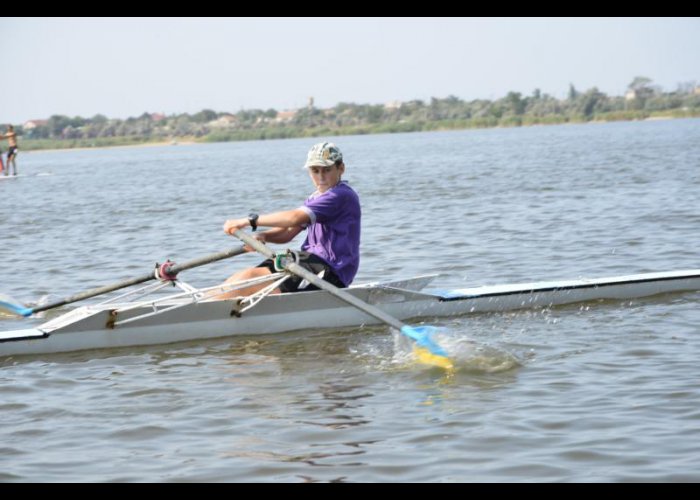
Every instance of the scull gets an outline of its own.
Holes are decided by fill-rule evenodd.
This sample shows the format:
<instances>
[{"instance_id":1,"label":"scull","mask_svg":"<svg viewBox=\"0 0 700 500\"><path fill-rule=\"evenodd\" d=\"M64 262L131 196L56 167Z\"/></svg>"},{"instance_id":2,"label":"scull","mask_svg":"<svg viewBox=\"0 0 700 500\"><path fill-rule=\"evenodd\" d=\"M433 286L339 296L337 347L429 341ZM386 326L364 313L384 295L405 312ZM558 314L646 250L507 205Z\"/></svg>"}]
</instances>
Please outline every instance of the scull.
<instances>
[{"instance_id":1,"label":"scull","mask_svg":"<svg viewBox=\"0 0 700 500\"><path fill-rule=\"evenodd\" d=\"M378 320L323 290L285 294L268 294L287 274L271 274L269 286L257 295L242 299L215 300L215 294L231 290L222 285L198 289L178 280L151 284L113 299L77 308L30 329L0 332L0 356L55 353L91 349L150 345L247 335L279 333L307 329L326 328L330 329L379 324ZM605 299L624 300L668 293L700 290L700 269L651 273L601 278L485 286L450 290L427 289L435 276L421 276L403 280L353 285L345 291L400 320L428 318L532 308L540 308ZM174 282L179 288L179 292L163 295L163 290ZM251 286L246 282L238 287Z\"/></svg>"}]
</instances>

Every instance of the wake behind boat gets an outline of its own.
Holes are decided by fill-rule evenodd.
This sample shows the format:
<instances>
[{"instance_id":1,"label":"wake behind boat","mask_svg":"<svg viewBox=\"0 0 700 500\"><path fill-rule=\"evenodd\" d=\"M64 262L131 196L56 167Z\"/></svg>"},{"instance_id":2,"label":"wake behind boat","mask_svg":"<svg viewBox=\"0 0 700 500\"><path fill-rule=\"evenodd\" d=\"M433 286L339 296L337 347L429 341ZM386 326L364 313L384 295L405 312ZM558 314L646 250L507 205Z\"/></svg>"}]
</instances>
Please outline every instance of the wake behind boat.
<instances>
[{"instance_id":1,"label":"wake behind boat","mask_svg":"<svg viewBox=\"0 0 700 500\"><path fill-rule=\"evenodd\" d=\"M272 334L311 328L339 328L379 324L379 320L323 290L276 295L268 293L287 275L284 271L270 276L270 285L259 294L241 299L215 300L212 295L251 285L247 282L197 289L177 279L151 284L107 301L77 308L31 329L0 332L0 356L54 353L89 349L149 345L227 337L238 335ZM353 296L395 317L403 320L555 306L602 299L631 299L667 293L700 290L700 269L640 274L602 278L500 285L450 290L427 289L436 276L421 276L398 281L379 282L353 286L345 290ZM172 283L180 287L180 292L150 299Z\"/></svg>"}]
</instances>

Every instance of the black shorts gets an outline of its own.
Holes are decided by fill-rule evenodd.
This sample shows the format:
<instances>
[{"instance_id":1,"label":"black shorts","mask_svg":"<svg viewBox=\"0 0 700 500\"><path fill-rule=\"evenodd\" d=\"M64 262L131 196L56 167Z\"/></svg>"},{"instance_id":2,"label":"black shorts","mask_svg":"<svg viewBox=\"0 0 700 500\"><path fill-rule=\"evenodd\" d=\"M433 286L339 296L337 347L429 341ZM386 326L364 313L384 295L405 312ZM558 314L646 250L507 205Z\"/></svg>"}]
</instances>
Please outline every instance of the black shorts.
<instances>
[{"instance_id":1,"label":"black shorts","mask_svg":"<svg viewBox=\"0 0 700 500\"><path fill-rule=\"evenodd\" d=\"M10 146L7 153L8 159L11 155L12 156L17 154L17 147L15 146Z\"/></svg>"},{"instance_id":2,"label":"black shorts","mask_svg":"<svg viewBox=\"0 0 700 500\"><path fill-rule=\"evenodd\" d=\"M336 275L328 264L322 259L308 252L300 251L299 253L299 265L312 272L326 281L339 288L345 288L346 286ZM292 275L280 285L280 289L282 293L298 292L317 290L320 289L297 276ZM266 267L273 273L277 272L274 266L274 261L271 259L267 259L255 267Z\"/></svg>"}]
</instances>

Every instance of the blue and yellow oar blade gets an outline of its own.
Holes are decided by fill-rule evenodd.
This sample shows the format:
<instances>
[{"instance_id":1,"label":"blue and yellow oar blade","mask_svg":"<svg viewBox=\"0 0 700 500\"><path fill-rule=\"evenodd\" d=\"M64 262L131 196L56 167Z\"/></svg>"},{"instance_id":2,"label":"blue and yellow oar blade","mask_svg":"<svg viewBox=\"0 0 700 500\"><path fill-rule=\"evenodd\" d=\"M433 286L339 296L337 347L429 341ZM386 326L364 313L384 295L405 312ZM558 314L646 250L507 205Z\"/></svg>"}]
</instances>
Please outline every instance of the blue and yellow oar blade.
<instances>
[{"instance_id":1,"label":"blue and yellow oar blade","mask_svg":"<svg viewBox=\"0 0 700 500\"><path fill-rule=\"evenodd\" d=\"M405 324L401 329L401 333L415 341L414 353L420 362L434 366L437 366L446 369L451 369L455 366L449 359L446 352L432 340L432 334L437 331L437 328L430 326L413 327Z\"/></svg>"},{"instance_id":2,"label":"blue and yellow oar blade","mask_svg":"<svg viewBox=\"0 0 700 500\"><path fill-rule=\"evenodd\" d=\"M25 317L30 316L33 312L33 308L28 308L11 298L5 295L0 294L0 312L4 312L8 314L15 315L23 316Z\"/></svg>"},{"instance_id":3,"label":"blue and yellow oar blade","mask_svg":"<svg viewBox=\"0 0 700 500\"><path fill-rule=\"evenodd\" d=\"M418 360L423 363L426 364L439 367L448 370L452 370L454 367L453 363L448 358L444 356L431 353L428 349L421 347L415 346L413 351Z\"/></svg>"}]
</instances>

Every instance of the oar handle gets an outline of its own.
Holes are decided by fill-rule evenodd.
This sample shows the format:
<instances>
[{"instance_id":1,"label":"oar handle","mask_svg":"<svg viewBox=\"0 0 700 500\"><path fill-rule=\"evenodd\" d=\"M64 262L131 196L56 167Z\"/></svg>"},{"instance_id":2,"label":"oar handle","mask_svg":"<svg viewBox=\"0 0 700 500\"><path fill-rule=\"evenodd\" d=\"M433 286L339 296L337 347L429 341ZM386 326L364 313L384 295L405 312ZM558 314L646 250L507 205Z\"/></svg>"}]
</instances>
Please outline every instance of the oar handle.
<instances>
[{"instance_id":1,"label":"oar handle","mask_svg":"<svg viewBox=\"0 0 700 500\"><path fill-rule=\"evenodd\" d=\"M117 283L96 288L89 290L46 304L27 309L23 315L28 316L35 313L51 309L82 300L100 295L145 282L156 279L155 272L149 274L122 281ZM210 255L188 261L182 264L172 266L168 270L168 274L175 275L179 272L201 266L210 263L232 257L245 253L245 245L241 246Z\"/></svg>"}]
</instances>

